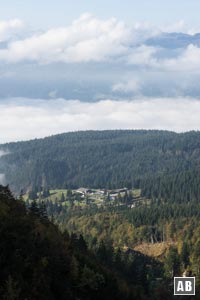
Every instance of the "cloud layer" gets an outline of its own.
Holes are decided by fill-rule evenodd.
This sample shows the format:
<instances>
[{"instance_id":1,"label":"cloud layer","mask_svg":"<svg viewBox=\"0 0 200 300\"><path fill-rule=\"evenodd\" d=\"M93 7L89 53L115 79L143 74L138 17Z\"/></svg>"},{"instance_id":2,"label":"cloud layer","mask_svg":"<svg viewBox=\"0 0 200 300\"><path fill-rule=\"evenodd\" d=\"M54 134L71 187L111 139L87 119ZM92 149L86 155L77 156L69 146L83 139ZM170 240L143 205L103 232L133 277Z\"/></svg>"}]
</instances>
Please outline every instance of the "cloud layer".
<instances>
[{"instance_id":1,"label":"cloud layer","mask_svg":"<svg viewBox=\"0 0 200 300\"><path fill-rule=\"evenodd\" d=\"M199 85L200 75L200 35L189 36L181 33L173 33L178 30L186 33L186 27L183 21L167 27L155 28L147 23L136 23L131 26L114 18L104 20L90 14L83 14L69 26L40 31L28 32L22 21L17 19L4 22L0 22L0 109L1 113L0 122L1 137L0 142L30 139L68 131L94 129L165 129L177 131L200 130L200 89ZM80 99L67 101L63 99ZM40 98L50 100L36 100ZM163 31L172 32L163 34Z\"/></svg>"},{"instance_id":2,"label":"cloud layer","mask_svg":"<svg viewBox=\"0 0 200 300\"><path fill-rule=\"evenodd\" d=\"M170 98L160 99L147 99L145 98L132 101L121 101L105 100L94 103L85 103L78 101L69 101L61 99L49 100L12 99L7 103L0 103L0 109L1 113L0 124L1 136L0 143L11 141L31 139L37 137L43 137L58 133L71 131L95 129L101 130L106 129L163 129L176 131L178 132L191 130L195 129L200 131L200 101L195 99L185 98L174 99Z\"/></svg>"},{"instance_id":3,"label":"cloud layer","mask_svg":"<svg viewBox=\"0 0 200 300\"><path fill-rule=\"evenodd\" d=\"M172 49L164 55L161 47L154 45L145 45L146 41L153 36L155 38L160 36L165 28L155 28L145 23L144 24L138 23L132 26L126 24L113 18L105 20L100 19L90 14L86 13L76 20L69 26L61 28L54 28L45 32L31 33L25 38L11 40L6 47L0 49L0 62L14 63L27 61L36 62L40 64L48 64L57 62L70 63L107 62L117 62L131 65L156 69L179 71L182 70L196 70L200 64L200 48L193 44L189 45L178 52L171 58ZM10 40L8 39L17 32L24 29L24 25L22 21L15 19L5 22L0 22L0 41ZM173 30L184 30L184 22L182 21L170 26L166 26L165 30L169 32ZM180 38L186 39L186 35Z\"/></svg>"},{"instance_id":4,"label":"cloud layer","mask_svg":"<svg viewBox=\"0 0 200 300\"><path fill-rule=\"evenodd\" d=\"M24 24L21 20L17 19L12 19L8 21L0 21L0 42L6 41L13 37L14 36L18 33L24 28Z\"/></svg>"},{"instance_id":5,"label":"cloud layer","mask_svg":"<svg viewBox=\"0 0 200 300\"><path fill-rule=\"evenodd\" d=\"M52 29L46 32L37 34L23 40L11 42L7 48L0 51L0 60L11 62L16 62L25 60L36 61L42 63L62 62L71 63L75 62L102 61L107 60L111 57L120 56L126 54L131 37L131 29L125 26L124 22L120 22L113 18L108 20L101 20L89 14L84 14L77 20L72 23L72 25L65 28Z\"/></svg>"},{"instance_id":6,"label":"cloud layer","mask_svg":"<svg viewBox=\"0 0 200 300\"><path fill-rule=\"evenodd\" d=\"M16 19L0 23L0 42L0 58L0 83L2 87L0 97L46 97L53 98L58 97L82 99L81 95L88 95L88 100L97 98L101 95L106 95L102 98L121 97L124 92L125 96L141 95L153 97L168 96L184 96L199 97L200 63L200 35L186 35L186 26L183 21L165 27L155 28L147 23L137 23L129 25L114 18L104 20L90 14L83 14L69 26L41 31L28 32L22 21ZM91 87L90 83L95 80L96 88ZM183 33L173 33L177 30ZM165 30L172 33L163 33ZM38 89L38 83L42 84ZM48 85L48 91L44 90ZM75 90L80 92L74 94Z\"/></svg>"}]
</instances>

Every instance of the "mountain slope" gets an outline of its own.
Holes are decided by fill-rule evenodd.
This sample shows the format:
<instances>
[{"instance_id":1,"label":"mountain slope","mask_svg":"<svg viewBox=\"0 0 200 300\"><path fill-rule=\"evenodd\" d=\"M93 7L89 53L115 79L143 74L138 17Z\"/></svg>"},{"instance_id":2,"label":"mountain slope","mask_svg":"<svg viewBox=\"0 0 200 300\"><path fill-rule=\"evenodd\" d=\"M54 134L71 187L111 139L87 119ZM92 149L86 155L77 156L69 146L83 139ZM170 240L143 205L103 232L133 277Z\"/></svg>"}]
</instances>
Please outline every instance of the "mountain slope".
<instances>
[{"instance_id":1,"label":"mountain slope","mask_svg":"<svg viewBox=\"0 0 200 300\"><path fill-rule=\"evenodd\" d=\"M108 188L128 186L135 185L138 179L167 175L171 175L191 170L197 170L200 164L200 132L192 132L179 134L165 131L144 131L121 130L117 131L90 131L61 134L43 139L1 145L0 150L10 153L0 157L0 173L5 174L7 182L13 190L37 188L42 186L51 188L78 187L82 186Z\"/></svg>"},{"instance_id":2,"label":"mountain slope","mask_svg":"<svg viewBox=\"0 0 200 300\"><path fill-rule=\"evenodd\" d=\"M67 232L61 233L56 226L49 221L45 215L45 211L33 204L28 210L21 201L16 201L10 192L7 187L0 186L0 248L1 252L0 269L0 299L27 300L72 300L113 299L117 300L122 299L147 299L143 295L143 290L142 285L137 293L139 282L133 284L125 281L126 277L107 264L100 261L98 257L88 250L85 242L81 236L79 237L75 235L69 236ZM137 259L144 264L149 264L151 260L141 255L137 254Z\"/></svg>"}]
</instances>

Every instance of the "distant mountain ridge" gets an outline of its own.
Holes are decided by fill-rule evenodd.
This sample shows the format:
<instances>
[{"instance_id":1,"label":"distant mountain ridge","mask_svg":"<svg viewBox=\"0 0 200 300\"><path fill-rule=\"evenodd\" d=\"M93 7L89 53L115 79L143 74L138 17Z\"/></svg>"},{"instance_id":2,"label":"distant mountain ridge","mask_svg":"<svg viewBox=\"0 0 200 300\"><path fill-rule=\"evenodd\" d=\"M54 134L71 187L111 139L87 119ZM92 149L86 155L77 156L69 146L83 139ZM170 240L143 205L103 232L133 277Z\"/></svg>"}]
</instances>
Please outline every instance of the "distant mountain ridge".
<instances>
[{"instance_id":1,"label":"distant mountain ridge","mask_svg":"<svg viewBox=\"0 0 200 300\"><path fill-rule=\"evenodd\" d=\"M52 136L52 137L24 142L6 144L0 146L0 151L8 151L10 154L5 155L0 158L0 173L5 175L7 181L13 190L25 189L26 190L36 187L46 186L50 188L73 188L77 187L116 188L134 185L138 179L175 174L187 171L196 170L200 165L200 132L191 132L178 134L173 132L148 130L111 130L107 131L91 131L68 133Z\"/></svg>"},{"instance_id":2,"label":"distant mountain ridge","mask_svg":"<svg viewBox=\"0 0 200 300\"><path fill-rule=\"evenodd\" d=\"M177 33L173 32L175 33L162 33L158 35L146 40L145 43L145 44L149 46L153 46L172 49L179 48L184 48L191 44L192 44L198 47L200 46L200 33L199 33L192 35L187 34L183 33Z\"/></svg>"}]
</instances>

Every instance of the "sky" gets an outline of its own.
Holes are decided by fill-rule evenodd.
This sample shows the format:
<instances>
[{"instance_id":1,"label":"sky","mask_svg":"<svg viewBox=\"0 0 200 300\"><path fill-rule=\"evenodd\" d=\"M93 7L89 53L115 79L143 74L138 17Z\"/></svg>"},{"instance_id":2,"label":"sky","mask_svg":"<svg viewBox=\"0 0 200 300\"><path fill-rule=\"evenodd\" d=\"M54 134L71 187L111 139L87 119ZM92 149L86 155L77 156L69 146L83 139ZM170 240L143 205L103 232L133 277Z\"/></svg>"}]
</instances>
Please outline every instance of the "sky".
<instances>
[{"instance_id":1,"label":"sky","mask_svg":"<svg viewBox=\"0 0 200 300\"><path fill-rule=\"evenodd\" d=\"M79 0L74 1L62 0L53 1L23 0L8 1L1 2L0 22L0 143L38 138L63 132L93 129L155 129L172 130L178 132L194 130L200 130L200 34L200 24L198 16L200 9L200 2L195 0L158 1L154 0L150 1L118 0L103 1Z\"/></svg>"},{"instance_id":2,"label":"sky","mask_svg":"<svg viewBox=\"0 0 200 300\"><path fill-rule=\"evenodd\" d=\"M145 21L159 25L165 23L173 23L179 20L185 20L185 22L191 25L197 25L200 8L200 2L196 0L169 0L165 1L155 0L123 0L125 1L117 0L103 0L99 1L95 0L78 0L74 1L70 0L17 0L9 0L1 1L0 19L20 18L31 23L34 26L45 28L53 26L60 26L68 24L74 19L85 12L89 12L103 18L115 17L130 23L137 21Z\"/></svg>"}]
</instances>

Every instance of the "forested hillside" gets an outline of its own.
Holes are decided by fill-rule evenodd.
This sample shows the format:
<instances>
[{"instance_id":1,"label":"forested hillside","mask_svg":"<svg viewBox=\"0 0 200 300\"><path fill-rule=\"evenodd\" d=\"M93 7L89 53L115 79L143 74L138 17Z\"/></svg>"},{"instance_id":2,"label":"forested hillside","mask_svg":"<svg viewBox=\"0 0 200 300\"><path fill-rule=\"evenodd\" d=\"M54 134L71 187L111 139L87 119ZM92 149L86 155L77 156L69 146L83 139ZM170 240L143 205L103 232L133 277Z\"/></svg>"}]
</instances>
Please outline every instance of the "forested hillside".
<instances>
[{"instance_id":1,"label":"forested hillside","mask_svg":"<svg viewBox=\"0 0 200 300\"><path fill-rule=\"evenodd\" d=\"M123 254L129 252L136 251L155 259L154 264L150 263L153 269L146 268L142 262L142 268L139 272L139 278L148 285L152 286L152 280L156 281L165 282L168 291L173 295L168 284L173 283L173 276L181 276L185 274L196 277L196 282L199 293L200 279L200 271L199 267L200 257L200 202L196 200L178 203L168 202L161 198L155 199L149 199L141 198L140 202L133 198L133 205L129 205L129 198L120 196L114 203L109 200L105 200L103 204L100 206L89 200L85 206L80 205L84 200L78 199L79 206L75 202L68 190L67 196L62 195L54 200L49 196L43 199L43 195L39 195L37 202L41 203L45 202L49 216L52 216L62 231L68 230L71 233L81 234L87 242L89 249L97 253L102 250L101 257L104 261L111 262L115 261L117 254L117 260L118 268L127 274L127 261ZM138 266L135 265L136 270L132 269L128 271L132 279L138 276L136 271ZM29 207L33 200L27 199L27 204ZM154 299L159 299L154 295Z\"/></svg>"},{"instance_id":2,"label":"forested hillside","mask_svg":"<svg viewBox=\"0 0 200 300\"><path fill-rule=\"evenodd\" d=\"M8 153L0 158L0 173L5 175L8 182L13 190L40 188L41 186L51 188L75 188L83 186L97 188L141 187L143 188L145 194L150 193L156 196L157 191L152 191L156 181L159 187L159 193L162 193L162 189L164 185L173 185L174 180L181 186L193 181L193 175L198 182L197 175L200 163L200 132L192 132L179 134L165 131L145 131L119 130L117 131L91 131L70 133L62 134L42 139L25 142L12 143L0 146L0 150ZM189 197L187 192L183 197ZM169 197L172 192L168 191ZM147 192L145 186L149 187ZM190 195L195 194L191 191ZM194 188L197 189L196 183Z\"/></svg>"},{"instance_id":3,"label":"forested hillside","mask_svg":"<svg viewBox=\"0 0 200 300\"><path fill-rule=\"evenodd\" d=\"M104 200L95 200L95 194L88 193L83 197L76 193L76 191L53 190L47 191L46 190L36 194L31 192L23 197L28 209L36 202L40 208L45 204L49 218L54 220L62 232L66 230L74 237L79 235L83 236L87 244L89 250L97 255L101 262L118 271L126 279L126 283L132 283L142 285L143 291L156 300L161 298L156 296L154 287L158 293L161 287L166 299L171 299L173 292L171 289L174 276L182 276L183 274L196 277L196 286L199 294L200 280L200 271L199 267L200 257L200 220L200 202L196 200L177 202L167 201L161 197L154 199L149 199L136 196L136 191L122 192L113 200L104 194ZM164 292L163 284L166 288Z\"/></svg>"},{"instance_id":4,"label":"forested hillside","mask_svg":"<svg viewBox=\"0 0 200 300\"><path fill-rule=\"evenodd\" d=\"M64 134L38 140L0 145L0 174L4 174L13 191L18 191L18 200L15 200L8 188L0 185L0 231L1 249L0 299L44 299L125 299L129 300L138 299L172 299L172 276L180 276L184 273L195 276L197 284L197 297L199 297L200 275L199 263L200 259L200 202L200 132L192 132L179 134L165 131L90 131ZM112 293L115 289L115 298ZM19 193L23 189L24 193Z\"/></svg>"},{"instance_id":5,"label":"forested hillside","mask_svg":"<svg viewBox=\"0 0 200 300\"><path fill-rule=\"evenodd\" d=\"M100 242L95 251L89 250L82 236L72 234L71 236L65 231L61 233L56 225L49 221L44 206L39 206L34 201L31 206L27 208L21 200L15 200L8 188L0 186L0 288L0 299L11 300L34 300L38 299L45 300L74 300L113 299L118 300L125 299L129 300L140 299L152 299L153 293L149 293L153 278L162 274L161 264L160 264L149 258L134 251L124 253L124 263L118 263L119 254L117 250L110 253L106 249ZM153 288L155 292L159 292L159 285Z\"/></svg>"}]
</instances>

